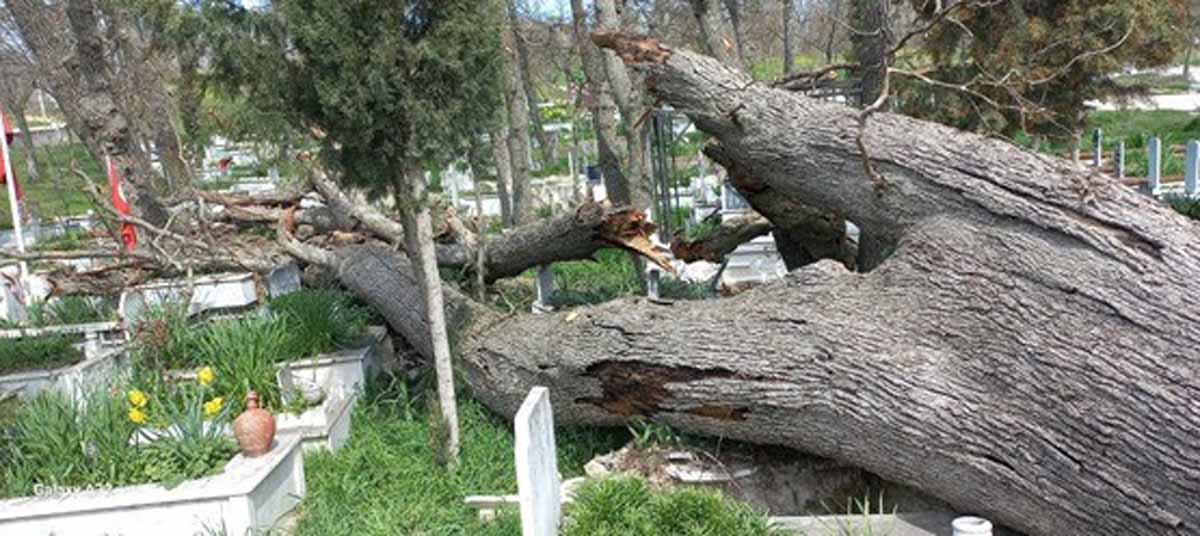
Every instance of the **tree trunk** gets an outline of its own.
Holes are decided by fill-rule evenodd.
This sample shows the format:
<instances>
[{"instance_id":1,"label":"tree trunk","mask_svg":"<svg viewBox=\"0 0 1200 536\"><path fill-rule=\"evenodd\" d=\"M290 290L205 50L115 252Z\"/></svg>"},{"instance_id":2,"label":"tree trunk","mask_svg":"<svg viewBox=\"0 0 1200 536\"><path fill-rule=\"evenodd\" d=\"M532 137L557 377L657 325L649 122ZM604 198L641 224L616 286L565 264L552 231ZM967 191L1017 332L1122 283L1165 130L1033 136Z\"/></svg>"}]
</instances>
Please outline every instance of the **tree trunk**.
<instances>
[{"instance_id":1,"label":"tree trunk","mask_svg":"<svg viewBox=\"0 0 1200 536\"><path fill-rule=\"evenodd\" d=\"M868 106L876 101L883 92L887 72L890 62L889 53L895 41L891 18L891 0L853 0L852 25L851 41L853 42L855 59L862 65L858 73L861 79L861 106Z\"/></svg>"},{"instance_id":2,"label":"tree trunk","mask_svg":"<svg viewBox=\"0 0 1200 536\"><path fill-rule=\"evenodd\" d=\"M598 163L602 172L607 198L615 205L630 205L632 201L632 192L621 165L621 158L616 147L617 130L615 121L616 107L604 69L602 53L589 39L586 23L587 16L582 0L571 0L574 34L586 80L586 86L591 98L591 114L596 137Z\"/></svg>"},{"instance_id":3,"label":"tree trunk","mask_svg":"<svg viewBox=\"0 0 1200 536\"><path fill-rule=\"evenodd\" d=\"M730 24L736 49L736 56L740 65L747 65L744 38L741 22L741 0L722 0L730 18Z\"/></svg>"},{"instance_id":4,"label":"tree trunk","mask_svg":"<svg viewBox=\"0 0 1200 536\"><path fill-rule=\"evenodd\" d=\"M858 113L849 108L751 84L748 78L710 59L641 40L597 37L652 74L655 93L716 139L705 152L728 168L741 191L767 186L858 222L873 262L870 273L852 273L828 261L796 271L786 279L719 302L660 303L624 301L554 315L503 317L447 288L447 316L459 334L460 368L476 395L495 410L512 415L532 384L550 387L558 423L618 424L638 414L683 430L767 444L779 444L852 463L1034 536L1101 534L1191 535L1200 525L1200 427L1195 400L1200 396L1200 305L1191 298L1200 292L1200 251L1193 223L1106 177L1082 172L1058 159L1024 152L1007 143L884 112L870 119L865 136L872 162L888 183L882 190L865 175L857 147ZM366 296L422 352L430 347L411 321L413 289L400 254L360 245L332 256L344 283Z\"/></svg>"},{"instance_id":5,"label":"tree trunk","mask_svg":"<svg viewBox=\"0 0 1200 536\"><path fill-rule=\"evenodd\" d=\"M783 70L784 76L791 75L794 70L794 66L795 60L792 45L792 38L791 34L792 28L792 18L794 13L793 4L793 0L782 0L783 46Z\"/></svg>"},{"instance_id":6,"label":"tree trunk","mask_svg":"<svg viewBox=\"0 0 1200 536\"><path fill-rule=\"evenodd\" d=\"M503 227L513 227L512 206L511 198L509 194L509 186L512 182L512 171L510 154L508 148L508 138L511 131L505 126L494 131L490 135L495 165L497 172L496 189L501 215L501 222Z\"/></svg>"},{"instance_id":7,"label":"tree trunk","mask_svg":"<svg viewBox=\"0 0 1200 536\"><path fill-rule=\"evenodd\" d=\"M25 109L28 98L26 95L25 102L16 102L10 107L6 107L16 121L18 129L20 133L20 142L27 156L25 159L28 176L28 182L32 184L38 182L40 178L39 165L37 159L37 153L28 124Z\"/></svg>"},{"instance_id":8,"label":"tree trunk","mask_svg":"<svg viewBox=\"0 0 1200 536\"><path fill-rule=\"evenodd\" d=\"M515 43L517 39L516 30L517 20L513 0L510 0L507 20L508 26L503 33L504 47L508 55L507 105L508 109L509 129L507 140L510 156L509 162L511 170L512 183L511 196L511 214L513 225L519 225L527 221L531 213L529 205L532 199L527 195L530 178L530 150L529 143L530 111Z\"/></svg>"},{"instance_id":9,"label":"tree trunk","mask_svg":"<svg viewBox=\"0 0 1200 536\"><path fill-rule=\"evenodd\" d=\"M148 158L136 142L127 117L116 103L104 41L99 34L100 25L94 0L70 0L65 4L47 4L33 0L11 0L5 4L12 14L24 42L30 47L42 69L47 88L61 107L73 131L88 147L94 157L103 162L106 156L111 156L126 183L125 196L136 215L155 225L161 225L167 221L167 213L158 199L152 170ZM61 25L64 19L70 32L69 36L63 37Z\"/></svg>"},{"instance_id":10,"label":"tree trunk","mask_svg":"<svg viewBox=\"0 0 1200 536\"><path fill-rule=\"evenodd\" d=\"M436 372L440 423L433 428L442 432L444 436L434 438L444 462L452 468L458 465L460 446L460 433L453 373L447 327L444 312L442 288L433 239L431 213L425 198L424 174L420 168L406 170L404 198L397 200L404 218L403 224L407 251L415 253L415 260L412 264L412 272L420 287L420 292L430 344L430 349Z\"/></svg>"},{"instance_id":11,"label":"tree trunk","mask_svg":"<svg viewBox=\"0 0 1200 536\"><path fill-rule=\"evenodd\" d=\"M826 37L824 50L826 64L832 64L834 61L835 44L838 30L841 18L841 5L844 0L829 0L831 15L828 25L829 30Z\"/></svg>"},{"instance_id":12,"label":"tree trunk","mask_svg":"<svg viewBox=\"0 0 1200 536\"><path fill-rule=\"evenodd\" d=\"M693 14L699 28L701 39L705 52L709 55L728 65L739 67L736 56L730 53L729 49L726 45L719 7L713 5L717 0L689 0Z\"/></svg>"},{"instance_id":13,"label":"tree trunk","mask_svg":"<svg viewBox=\"0 0 1200 536\"><path fill-rule=\"evenodd\" d=\"M527 41L521 33L520 20L517 15L515 0L509 0L509 11L517 62L516 67L518 69L529 112L530 126L534 136L538 142L544 165L553 167L558 161L554 139L546 133L542 122L538 95L532 79L532 72L530 66L530 53Z\"/></svg>"},{"instance_id":14,"label":"tree trunk","mask_svg":"<svg viewBox=\"0 0 1200 536\"><path fill-rule=\"evenodd\" d=\"M649 179L645 137L649 121L642 121L642 127L635 127L643 118L647 108L643 105L639 88L633 86L624 63L614 53L601 51L604 61L604 71L618 109L625 127L624 131L628 157L626 180L629 199L622 202L643 210L651 204L651 188ZM600 31L618 31L622 29L621 19L614 0L595 0L597 27Z\"/></svg>"}]
</instances>

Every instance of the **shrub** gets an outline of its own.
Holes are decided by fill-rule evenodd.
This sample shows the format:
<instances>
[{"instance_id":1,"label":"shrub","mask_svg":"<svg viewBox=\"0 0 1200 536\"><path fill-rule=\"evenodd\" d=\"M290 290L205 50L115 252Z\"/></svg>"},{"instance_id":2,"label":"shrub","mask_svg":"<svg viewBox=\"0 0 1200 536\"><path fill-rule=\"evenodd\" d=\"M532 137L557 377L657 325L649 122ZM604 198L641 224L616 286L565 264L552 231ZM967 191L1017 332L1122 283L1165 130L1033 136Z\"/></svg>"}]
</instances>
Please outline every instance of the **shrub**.
<instances>
[{"instance_id":1,"label":"shrub","mask_svg":"<svg viewBox=\"0 0 1200 536\"><path fill-rule=\"evenodd\" d=\"M286 319L272 315L244 319L218 322L207 326L199 334L197 343L198 351L193 366L210 366L215 373L215 387L237 408L242 408L248 391L256 391L262 406L277 411L282 408L281 393L276 377L277 371L275 366L282 348L290 347L289 336L297 332L297 326L290 325Z\"/></svg>"},{"instance_id":2,"label":"shrub","mask_svg":"<svg viewBox=\"0 0 1200 536\"><path fill-rule=\"evenodd\" d=\"M642 480L631 478L612 478L587 483L580 489L576 501L567 511L562 532L563 536L653 536L667 534L675 536L751 536L777 534L770 527L767 518L741 503L735 502L714 491L693 489L680 489L663 492L652 492Z\"/></svg>"},{"instance_id":3,"label":"shrub","mask_svg":"<svg viewBox=\"0 0 1200 536\"><path fill-rule=\"evenodd\" d=\"M75 345L78 341L78 336L55 335L34 338L0 339L0 374L6 374L25 370L62 367L82 360L84 355Z\"/></svg>"}]
</instances>

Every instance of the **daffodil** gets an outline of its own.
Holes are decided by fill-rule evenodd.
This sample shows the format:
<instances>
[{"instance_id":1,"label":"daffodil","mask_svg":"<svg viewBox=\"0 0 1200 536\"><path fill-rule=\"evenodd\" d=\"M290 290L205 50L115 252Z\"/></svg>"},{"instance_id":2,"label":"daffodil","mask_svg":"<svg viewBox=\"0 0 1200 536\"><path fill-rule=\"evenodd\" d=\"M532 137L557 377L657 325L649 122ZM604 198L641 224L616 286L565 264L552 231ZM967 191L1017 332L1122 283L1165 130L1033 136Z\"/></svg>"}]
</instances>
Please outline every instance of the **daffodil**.
<instances>
[{"instance_id":1,"label":"daffodil","mask_svg":"<svg viewBox=\"0 0 1200 536\"><path fill-rule=\"evenodd\" d=\"M215 379L215 373L211 367L206 366L199 370L197 374L197 380L201 386L206 386L212 383Z\"/></svg>"},{"instance_id":2,"label":"daffodil","mask_svg":"<svg viewBox=\"0 0 1200 536\"><path fill-rule=\"evenodd\" d=\"M137 425L141 425L145 423L147 419L146 413L135 407L130 409L128 413L128 417L130 421Z\"/></svg>"},{"instance_id":3,"label":"daffodil","mask_svg":"<svg viewBox=\"0 0 1200 536\"><path fill-rule=\"evenodd\" d=\"M148 401L147 395L141 390L134 389L128 392L128 398L130 405L136 408L141 408L145 407Z\"/></svg>"},{"instance_id":4,"label":"daffodil","mask_svg":"<svg viewBox=\"0 0 1200 536\"><path fill-rule=\"evenodd\" d=\"M211 418L217 415L223 408L223 397L217 397L203 404L203 408L206 416Z\"/></svg>"}]
</instances>

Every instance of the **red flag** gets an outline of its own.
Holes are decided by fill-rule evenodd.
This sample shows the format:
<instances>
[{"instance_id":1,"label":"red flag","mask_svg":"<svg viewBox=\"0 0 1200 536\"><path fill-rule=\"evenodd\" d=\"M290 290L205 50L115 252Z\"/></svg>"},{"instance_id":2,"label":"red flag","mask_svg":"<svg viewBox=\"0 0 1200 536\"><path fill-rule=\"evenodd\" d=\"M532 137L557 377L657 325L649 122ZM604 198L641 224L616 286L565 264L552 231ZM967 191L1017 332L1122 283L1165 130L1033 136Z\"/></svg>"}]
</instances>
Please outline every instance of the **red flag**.
<instances>
[{"instance_id":1,"label":"red flag","mask_svg":"<svg viewBox=\"0 0 1200 536\"><path fill-rule=\"evenodd\" d=\"M5 159L6 154L11 153L11 145L14 138L14 133L10 118L1 108L0 113L3 117L4 133L8 150L0 154L0 186L6 186ZM14 169L14 188L17 200L20 201L23 199L23 191L20 182L16 180Z\"/></svg>"},{"instance_id":2,"label":"red flag","mask_svg":"<svg viewBox=\"0 0 1200 536\"><path fill-rule=\"evenodd\" d=\"M111 158L107 157L108 176L112 201L114 207L118 213L124 216L132 216L130 208L121 191L120 178L116 167ZM121 227L121 238L127 251L132 251L136 248L137 242L137 233L134 225L130 223L123 223Z\"/></svg>"}]
</instances>

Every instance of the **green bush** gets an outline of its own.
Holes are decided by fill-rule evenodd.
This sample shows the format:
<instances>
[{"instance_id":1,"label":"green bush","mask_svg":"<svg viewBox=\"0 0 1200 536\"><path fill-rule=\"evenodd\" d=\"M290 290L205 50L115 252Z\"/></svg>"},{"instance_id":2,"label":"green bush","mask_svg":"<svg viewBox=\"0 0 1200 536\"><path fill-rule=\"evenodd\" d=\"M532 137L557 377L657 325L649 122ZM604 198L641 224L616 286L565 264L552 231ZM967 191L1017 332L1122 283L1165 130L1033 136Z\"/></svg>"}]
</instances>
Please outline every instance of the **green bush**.
<instances>
[{"instance_id":1,"label":"green bush","mask_svg":"<svg viewBox=\"0 0 1200 536\"><path fill-rule=\"evenodd\" d=\"M26 370L62 367L83 360L84 354L75 345L78 341L78 336L55 335L46 337L11 339L0 339L0 375Z\"/></svg>"},{"instance_id":2,"label":"green bush","mask_svg":"<svg viewBox=\"0 0 1200 536\"><path fill-rule=\"evenodd\" d=\"M652 492L642 480L631 478L612 478L587 483L580 489L575 503L567 510L562 531L563 536L750 536L778 534L769 525L767 518L743 504L732 501L713 491L690 489L680 489L663 492Z\"/></svg>"}]
</instances>

